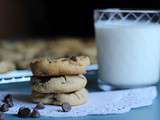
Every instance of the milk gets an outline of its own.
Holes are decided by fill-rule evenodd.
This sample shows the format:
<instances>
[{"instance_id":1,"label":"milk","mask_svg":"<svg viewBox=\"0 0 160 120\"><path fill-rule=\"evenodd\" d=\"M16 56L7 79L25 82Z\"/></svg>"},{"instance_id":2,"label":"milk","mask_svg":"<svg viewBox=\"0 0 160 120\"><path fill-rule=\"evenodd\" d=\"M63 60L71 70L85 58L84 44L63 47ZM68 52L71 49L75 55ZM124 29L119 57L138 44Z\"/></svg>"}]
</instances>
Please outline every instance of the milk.
<instances>
[{"instance_id":1,"label":"milk","mask_svg":"<svg viewBox=\"0 0 160 120\"><path fill-rule=\"evenodd\" d=\"M127 21L123 22L117 22L99 21L95 23L95 28L96 38L98 53L99 75L99 80L103 81L104 83L113 85L121 88L126 87L124 88L139 86L155 84L159 80L160 66L160 25L156 24L148 23L135 23Z\"/></svg>"}]
</instances>

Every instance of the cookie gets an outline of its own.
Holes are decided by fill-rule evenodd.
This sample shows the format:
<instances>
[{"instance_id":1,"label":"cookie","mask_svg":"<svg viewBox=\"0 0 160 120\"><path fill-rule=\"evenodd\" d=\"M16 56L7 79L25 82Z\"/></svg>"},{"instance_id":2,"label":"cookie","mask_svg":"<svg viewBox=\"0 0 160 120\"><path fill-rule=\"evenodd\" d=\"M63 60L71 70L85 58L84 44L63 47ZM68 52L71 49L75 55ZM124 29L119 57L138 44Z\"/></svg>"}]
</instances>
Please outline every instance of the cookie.
<instances>
[{"instance_id":1,"label":"cookie","mask_svg":"<svg viewBox=\"0 0 160 120\"><path fill-rule=\"evenodd\" d=\"M62 38L64 37L60 37L58 38L57 38L53 41L49 41L48 45L48 49L51 50L58 52L61 51L60 53L66 54L67 53L73 51L79 51L84 45L81 38L68 37Z\"/></svg>"},{"instance_id":2,"label":"cookie","mask_svg":"<svg viewBox=\"0 0 160 120\"><path fill-rule=\"evenodd\" d=\"M29 69L29 65L31 60L20 60L15 62L16 66L16 69L21 69L19 70L25 69Z\"/></svg>"},{"instance_id":3,"label":"cookie","mask_svg":"<svg viewBox=\"0 0 160 120\"><path fill-rule=\"evenodd\" d=\"M4 73L15 69L15 65L11 62L7 61L0 61L0 73Z\"/></svg>"},{"instance_id":4,"label":"cookie","mask_svg":"<svg viewBox=\"0 0 160 120\"><path fill-rule=\"evenodd\" d=\"M41 58L33 60L30 65L32 71L35 76L52 76L69 75L73 75L84 74L86 73L86 69L85 71L84 67L90 64L90 61L88 57L84 56L78 56L80 57L63 58L54 58L56 59L50 58Z\"/></svg>"},{"instance_id":5,"label":"cookie","mask_svg":"<svg viewBox=\"0 0 160 120\"><path fill-rule=\"evenodd\" d=\"M68 103L73 106L80 105L86 103L88 98L88 93L86 89L84 88L80 90L72 93L64 94L65 93L59 94L44 94L33 91L32 92L32 98L33 102L41 102L45 104L61 105L64 103Z\"/></svg>"},{"instance_id":6,"label":"cookie","mask_svg":"<svg viewBox=\"0 0 160 120\"><path fill-rule=\"evenodd\" d=\"M22 59L23 58L22 54L18 53L18 52L6 50L4 49L0 49L0 59L6 61L16 62L17 61Z\"/></svg>"},{"instance_id":7,"label":"cookie","mask_svg":"<svg viewBox=\"0 0 160 120\"><path fill-rule=\"evenodd\" d=\"M51 77L32 77L31 83L32 89L32 90L42 93L67 93L76 91L81 89L85 87L87 83L87 82L86 78L82 75L77 75L79 76L67 76Z\"/></svg>"},{"instance_id":8,"label":"cookie","mask_svg":"<svg viewBox=\"0 0 160 120\"><path fill-rule=\"evenodd\" d=\"M94 39L92 38L84 40L85 42L86 40L85 44L84 49L81 49L81 54L85 56L88 56L90 58L91 62L91 64L96 64L97 62L97 54L96 43Z\"/></svg>"}]
</instances>

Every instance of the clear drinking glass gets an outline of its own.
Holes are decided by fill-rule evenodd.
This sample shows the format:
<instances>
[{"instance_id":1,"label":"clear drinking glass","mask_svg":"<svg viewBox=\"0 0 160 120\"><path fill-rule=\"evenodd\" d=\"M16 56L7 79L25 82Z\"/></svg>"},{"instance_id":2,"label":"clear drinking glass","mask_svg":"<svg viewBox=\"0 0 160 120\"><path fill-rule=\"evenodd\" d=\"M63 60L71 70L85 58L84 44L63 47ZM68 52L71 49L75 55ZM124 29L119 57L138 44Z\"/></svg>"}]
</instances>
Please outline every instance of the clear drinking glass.
<instances>
[{"instance_id":1,"label":"clear drinking glass","mask_svg":"<svg viewBox=\"0 0 160 120\"><path fill-rule=\"evenodd\" d=\"M98 63L99 67L98 76L98 82L100 87L104 90L108 90L108 84L117 88L127 88L136 87L154 84L158 82L159 78L160 68L160 24L159 26L160 20L160 12L152 10L131 10L109 9L103 10L95 10L94 14L94 18L95 22L94 21L96 41L98 54Z\"/></svg>"}]
</instances>

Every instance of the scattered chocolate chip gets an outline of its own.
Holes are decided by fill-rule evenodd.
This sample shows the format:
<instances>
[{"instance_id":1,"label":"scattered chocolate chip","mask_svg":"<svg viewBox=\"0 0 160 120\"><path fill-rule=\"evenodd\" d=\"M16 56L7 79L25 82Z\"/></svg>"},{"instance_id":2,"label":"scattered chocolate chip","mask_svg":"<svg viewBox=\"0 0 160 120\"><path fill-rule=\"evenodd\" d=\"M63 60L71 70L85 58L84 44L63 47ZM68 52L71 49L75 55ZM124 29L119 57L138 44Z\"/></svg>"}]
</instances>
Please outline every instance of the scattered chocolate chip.
<instances>
[{"instance_id":1,"label":"scattered chocolate chip","mask_svg":"<svg viewBox=\"0 0 160 120\"><path fill-rule=\"evenodd\" d=\"M77 61L77 58L74 56L73 55L70 59L74 61Z\"/></svg>"},{"instance_id":2,"label":"scattered chocolate chip","mask_svg":"<svg viewBox=\"0 0 160 120\"><path fill-rule=\"evenodd\" d=\"M26 117L30 117L31 113L31 110L29 108L25 107L21 107L20 109L19 107L18 116L18 117L22 117L22 118Z\"/></svg>"},{"instance_id":3,"label":"scattered chocolate chip","mask_svg":"<svg viewBox=\"0 0 160 120\"><path fill-rule=\"evenodd\" d=\"M8 104L8 107L13 107L14 106L13 101L9 101L5 103Z\"/></svg>"},{"instance_id":4,"label":"scattered chocolate chip","mask_svg":"<svg viewBox=\"0 0 160 120\"><path fill-rule=\"evenodd\" d=\"M38 110L37 109L33 109L33 111L31 113L31 117L36 118L40 117L40 114Z\"/></svg>"},{"instance_id":5,"label":"scattered chocolate chip","mask_svg":"<svg viewBox=\"0 0 160 120\"><path fill-rule=\"evenodd\" d=\"M37 104L35 108L38 109L44 109L45 107L43 103L41 102L37 103Z\"/></svg>"},{"instance_id":6,"label":"scattered chocolate chip","mask_svg":"<svg viewBox=\"0 0 160 120\"><path fill-rule=\"evenodd\" d=\"M3 112L0 112L0 120L5 120L5 117Z\"/></svg>"},{"instance_id":7,"label":"scattered chocolate chip","mask_svg":"<svg viewBox=\"0 0 160 120\"><path fill-rule=\"evenodd\" d=\"M62 107L63 112L69 112L71 109L71 105L68 103L64 103L63 102Z\"/></svg>"},{"instance_id":8,"label":"scattered chocolate chip","mask_svg":"<svg viewBox=\"0 0 160 120\"><path fill-rule=\"evenodd\" d=\"M10 109L9 108L8 104L5 103L0 106L0 111L2 112L6 112Z\"/></svg>"},{"instance_id":9,"label":"scattered chocolate chip","mask_svg":"<svg viewBox=\"0 0 160 120\"><path fill-rule=\"evenodd\" d=\"M8 100L12 101L13 99L12 95L10 94L8 94L5 96L3 101L6 102L4 101Z\"/></svg>"},{"instance_id":10,"label":"scattered chocolate chip","mask_svg":"<svg viewBox=\"0 0 160 120\"><path fill-rule=\"evenodd\" d=\"M13 101L12 95L9 94L5 96L3 102L9 105L7 106L9 107L13 107L14 106Z\"/></svg>"}]
</instances>

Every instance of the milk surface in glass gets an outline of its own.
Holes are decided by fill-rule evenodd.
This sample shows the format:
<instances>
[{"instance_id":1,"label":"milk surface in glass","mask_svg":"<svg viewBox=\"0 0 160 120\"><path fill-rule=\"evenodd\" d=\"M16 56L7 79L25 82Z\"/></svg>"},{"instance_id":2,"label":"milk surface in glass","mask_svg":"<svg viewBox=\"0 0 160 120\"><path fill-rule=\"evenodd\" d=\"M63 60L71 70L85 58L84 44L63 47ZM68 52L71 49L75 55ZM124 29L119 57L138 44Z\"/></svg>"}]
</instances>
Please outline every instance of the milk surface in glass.
<instances>
[{"instance_id":1,"label":"milk surface in glass","mask_svg":"<svg viewBox=\"0 0 160 120\"><path fill-rule=\"evenodd\" d=\"M110 22L106 21L98 21L96 22L95 23L95 29L97 46L98 52L99 74L99 80L104 82L102 83L104 83L113 85L117 87L124 88L139 86L148 85L156 83L159 79L160 61L160 25L158 24L141 22L135 23L131 21L122 21L124 22L114 21Z\"/></svg>"}]
</instances>

